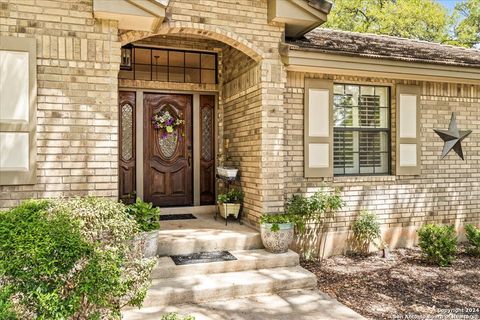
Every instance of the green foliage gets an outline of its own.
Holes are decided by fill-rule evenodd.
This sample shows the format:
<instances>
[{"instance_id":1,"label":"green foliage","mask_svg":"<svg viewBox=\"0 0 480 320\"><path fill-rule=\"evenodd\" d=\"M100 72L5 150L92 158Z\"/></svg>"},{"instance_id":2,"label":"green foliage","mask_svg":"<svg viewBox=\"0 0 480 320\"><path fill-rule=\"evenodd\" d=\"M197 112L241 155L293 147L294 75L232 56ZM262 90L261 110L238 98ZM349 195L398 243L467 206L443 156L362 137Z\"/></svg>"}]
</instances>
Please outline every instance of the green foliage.
<instances>
[{"instance_id":1,"label":"green foliage","mask_svg":"<svg viewBox=\"0 0 480 320\"><path fill-rule=\"evenodd\" d=\"M306 223L321 223L327 217L332 216L343 207L344 203L341 198L339 190L335 188L334 192L322 191L315 192L312 196L308 197L301 195L293 195L286 203L286 213L295 217L297 217L296 222L296 226L300 232L304 232Z\"/></svg>"},{"instance_id":2,"label":"green foliage","mask_svg":"<svg viewBox=\"0 0 480 320\"><path fill-rule=\"evenodd\" d=\"M195 320L195 317L191 316L185 316L183 317L179 315L175 312L171 312L171 313L166 314L162 316L161 320Z\"/></svg>"},{"instance_id":3,"label":"green foliage","mask_svg":"<svg viewBox=\"0 0 480 320\"><path fill-rule=\"evenodd\" d=\"M452 22L454 26L454 39L449 41L450 44L468 47L479 46L480 44L480 0L466 0L456 5L452 18Z\"/></svg>"},{"instance_id":4,"label":"green foliage","mask_svg":"<svg viewBox=\"0 0 480 320\"><path fill-rule=\"evenodd\" d=\"M388 35L444 43L448 43L470 47L479 42L480 0L467 0L457 5L454 13L451 17L445 7L433 0L335 0L334 5L327 22L324 26L328 28L365 33L371 33Z\"/></svg>"},{"instance_id":5,"label":"green foliage","mask_svg":"<svg viewBox=\"0 0 480 320\"><path fill-rule=\"evenodd\" d=\"M280 230L279 224L291 223L295 226L299 227L301 224L300 216L295 215L291 214L263 214L260 219L260 224L271 224L271 226L270 230L274 232L276 232Z\"/></svg>"},{"instance_id":6,"label":"green foliage","mask_svg":"<svg viewBox=\"0 0 480 320\"><path fill-rule=\"evenodd\" d=\"M0 213L0 282L6 283L9 290L2 289L2 308L6 306L13 313L13 304L10 298L16 294L20 304L25 306L27 314L16 315L20 318L27 317L29 313L36 315L38 319L58 319L67 318L74 313L80 307L82 296L80 292L68 286L75 276L69 273L77 267L78 262L88 258L93 249L82 237L76 222L71 220L65 211L60 211L53 215L48 214L49 203L45 201L28 201L11 210Z\"/></svg>"},{"instance_id":7,"label":"green foliage","mask_svg":"<svg viewBox=\"0 0 480 320\"><path fill-rule=\"evenodd\" d=\"M272 224L271 230L276 231L280 230L278 224L285 223L293 223L299 232L304 233L306 224L311 223L321 223L325 217L336 214L334 213L343 207L344 202L341 198L339 190L335 189L333 192L319 191L308 197L301 195L293 195L286 203L286 212L283 214L263 214L260 220L260 223L265 223Z\"/></svg>"},{"instance_id":8,"label":"green foliage","mask_svg":"<svg viewBox=\"0 0 480 320\"><path fill-rule=\"evenodd\" d=\"M155 262L141 258L141 252L131 245L131 240L138 230L135 221L129 218L123 205L107 199L89 197L46 201L28 201L16 208L0 213L0 282L2 286L0 290L0 318L11 319L19 318L54 319L120 319L120 308L126 305L140 306L149 285L149 276Z\"/></svg>"},{"instance_id":9,"label":"green foliage","mask_svg":"<svg viewBox=\"0 0 480 320\"><path fill-rule=\"evenodd\" d=\"M228 192L223 194L219 194L217 197L217 201L219 204L228 203L241 203L243 200L244 195L243 192L236 188L231 188Z\"/></svg>"},{"instance_id":10,"label":"green foliage","mask_svg":"<svg viewBox=\"0 0 480 320\"><path fill-rule=\"evenodd\" d=\"M137 198L135 203L127 206L127 212L130 217L134 219L138 224L141 231L150 231L155 230L160 228L160 210L158 207L154 207L152 203L148 203L143 201L139 198Z\"/></svg>"},{"instance_id":11,"label":"green foliage","mask_svg":"<svg viewBox=\"0 0 480 320\"><path fill-rule=\"evenodd\" d=\"M457 249L457 239L454 226L427 224L418 229L419 242L419 246L425 259L429 262L437 264L440 266L449 266L454 259Z\"/></svg>"},{"instance_id":12,"label":"green foliage","mask_svg":"<svg viewBox=\"0 0 480 320\"><path fill-rule=\"evenodd\" d=\"M465 233L468 241L467 252L477 256L480 256L480 228L478 228L471 224L467 224L465 227Z\"/></svg>"},{"instance_id":13,"label":"green foliage","mask_svg":"<svg viewBox=\"0 0 480 320\"><path fill-rule=\"evenodd\" d=\"M380 225L375 214L371 212L367 211L362 211L360 215L353 224L353 227L352 227L355 237L359 242L368 244L373 242L381 237L380 229Z\"/></svg>"}]
</instances>

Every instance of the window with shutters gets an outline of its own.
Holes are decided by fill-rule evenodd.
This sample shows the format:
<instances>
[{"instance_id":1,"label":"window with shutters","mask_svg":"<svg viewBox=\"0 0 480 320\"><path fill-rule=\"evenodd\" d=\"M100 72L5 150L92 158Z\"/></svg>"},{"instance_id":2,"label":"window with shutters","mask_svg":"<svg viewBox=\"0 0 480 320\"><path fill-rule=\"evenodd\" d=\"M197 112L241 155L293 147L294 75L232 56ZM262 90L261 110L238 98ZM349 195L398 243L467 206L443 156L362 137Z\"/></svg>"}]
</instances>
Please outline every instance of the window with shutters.
<instances>
[{"instance_id":1,"label":"window with shutters","mask_svg":"<svg viewBox=\"0 0 480 320\"><path fill-rule=\"evenodd\" d=\"M390 96L389 87L346 84L334 84L333 108L334 114L334 138L333 153L334 175L380 175L391 174L390 158Z\"/></svg>"}]
</instances>

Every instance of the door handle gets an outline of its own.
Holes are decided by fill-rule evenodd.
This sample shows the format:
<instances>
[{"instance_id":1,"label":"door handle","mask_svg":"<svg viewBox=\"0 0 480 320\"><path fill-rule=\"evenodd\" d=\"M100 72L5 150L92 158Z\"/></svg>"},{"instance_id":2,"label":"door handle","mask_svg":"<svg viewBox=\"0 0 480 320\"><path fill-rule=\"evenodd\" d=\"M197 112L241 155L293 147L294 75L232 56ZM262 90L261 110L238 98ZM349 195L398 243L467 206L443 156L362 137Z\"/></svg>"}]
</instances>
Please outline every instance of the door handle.
<instances>
[{"instance_id":1,"label":"door handle","mask_svg":"<svg viewBox=\"0 0 480 320\"><path fill-rule=\"evenodd\" d=\"M191 159L192 155L191 157L191 152L189 152L187 158L187 162L189 167L191 167Z\"/></svg>"}]
</instances>

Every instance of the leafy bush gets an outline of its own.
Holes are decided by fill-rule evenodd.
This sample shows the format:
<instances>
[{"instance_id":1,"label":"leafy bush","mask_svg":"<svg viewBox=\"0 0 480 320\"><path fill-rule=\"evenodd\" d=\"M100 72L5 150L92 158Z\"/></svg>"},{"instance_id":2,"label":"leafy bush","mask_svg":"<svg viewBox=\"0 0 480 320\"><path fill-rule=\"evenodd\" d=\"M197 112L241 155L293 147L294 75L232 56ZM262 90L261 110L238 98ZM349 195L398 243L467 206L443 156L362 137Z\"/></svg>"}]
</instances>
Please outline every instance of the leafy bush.
<instances>
[{"instance_id":1,"label":"leafy bush","mask_svg":"<svg viewBox=\"0 0 480 320\"><path fill-rule=\"evenodd\" d=\"M217 197L217 202L221 204L226 203L241 203L243 200L243 196L244 196L243 192L236 188L231 188L227 193L223 194L219 194Z\"/></svg>"},{"instance_id":2,"label":"leafy bush","mask_svg":"<svg viewBox=\"0 0 480 320\"><path fill-rule=\"evenodd\" d=\"M419 246L425 259L429 262L437 264L440 266L449 266L454 259L457 249L457 239L454 226L427 224L418 229L419 242Z\"/></svg>"},{"instance_id":3,"label":"leafy bush","mask_svg":"<svg viewBox=\"0 0 480 320\"><path fill-rule=\"evenodd\" d=\"M465 233L468 241L467 252L477 256L480 256L480 228L478 228L471 224L467 224L465 227Z\"/></svg>"},{"instance_id":4,"label":"leafy bush","mask_svg":"<svg viewBox=\"0 0 480 320\"><path fill-rule=\"evenodd\" d=\"M141 258L141 251L131 245L131 239L139 231L135 221L129 218L123 205L107 199L89 197L46 201L30 201L8 211L0 213L0 283L2 287L0 291L0 318L14 319L19 318L56 319L120 319L120 308L126 305L140 306L144 298L149 285L149 277L155 261Z\"/></svg>"},{"instance_id":5,"label":"leafy bush","mask_svg":"<svg viewBox=\"0 0 480 320\"><path fill-rule=\"evenodd\" d=\"M183 317L179 315L175 312L171 312L171 313L166 314L162 316L161 320L195 320L195 317L191 316L185 316Z\"/></svg>"},{"instance_id":6,"label":"leafy bush","mask_svg":"<svg viewBox=\"0 0 480 320\"><path fill-rule=\"evenodd\" d=\"M140 230L145 232L155 230L160 228L160 208L154 207L152 203L148 203L143 201L139 198L137 198L135 203L127 206L127 212L130 217L136 220L139 226Z\"/></svg>"},{"instance_id":7,"label":"leafy bush","mask_svg":"<svg viewBox=\"0 0 480 320\"><path fill-rule=\"evenodd\" d=\"M308 197L301 195L293 195L286 203L286 213L292 216L296 216L296 226L300 232L304 232L306 224L311 222L316 223L321 223L324 219L330 215L332 216L343 207L344 203L341 198L339 190L337 189L332 192L319 191Z\"/></svg>"},{"instance_id":8,"label":"leafy bush","mask_svg":"<svg viewBox=\"0 0 480 320\"><path fill-rule=\"evenodd\" d=\"M352 228L355 238L359 243L360 246L367 250L370 243L372 243L376 240L381 238L380 225L375 214L368 211L362 211L360 215L353 224Z\"/></svg>"},{"instance_id":9,"label":"leafy bush","mask_svg":"<svg viewBox=\"0 0 480 320\"><path fill-rule=\"evenodd\" d=\"M11 210L0 213L0 280L8 289L2 287L2 309L0 313L2 320L8 312L11 319L20 318L29 318L35 316L39 319L62 319L74 314L80 306L82 299L82 295L80 291L70 287L70 283L80 277L74 270L78 267L80 262L88 258L94 249L83 240L77 223L69 218L65 211L60 211L51 216L48 211L49 205L48 201L28 201ZM14 307L13 299L17 301L20 307Z\"/></svg>"}]
</instances>

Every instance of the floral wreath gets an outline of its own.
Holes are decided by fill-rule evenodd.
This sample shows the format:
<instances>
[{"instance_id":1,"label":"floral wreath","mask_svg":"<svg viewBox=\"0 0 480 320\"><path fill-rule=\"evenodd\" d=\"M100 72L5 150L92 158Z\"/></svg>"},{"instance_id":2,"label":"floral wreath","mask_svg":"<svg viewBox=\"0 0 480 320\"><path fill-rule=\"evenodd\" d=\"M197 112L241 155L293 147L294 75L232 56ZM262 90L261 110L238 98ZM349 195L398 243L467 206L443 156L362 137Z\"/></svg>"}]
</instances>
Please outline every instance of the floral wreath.
<instances>
[{"instance_id":1,"label":"floral wreath","mask_svg":"<svg viewBox=\"0 0 480 320\"><path fill-rule=\"evenodd\" d=\"M165 130L165 133L161 135L163 136L161 137L165 137L173 133L176 128L184 124L186 122L183 120L173 117L167 109L166 111L162 111L154 114L152 117L152 123L154 128L158 130Z\"/></svg>"}]
</instances>

